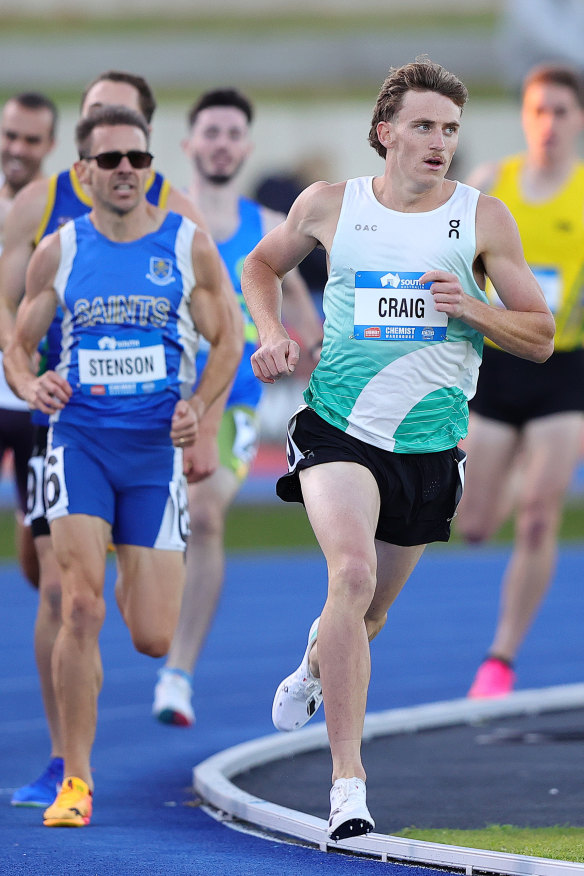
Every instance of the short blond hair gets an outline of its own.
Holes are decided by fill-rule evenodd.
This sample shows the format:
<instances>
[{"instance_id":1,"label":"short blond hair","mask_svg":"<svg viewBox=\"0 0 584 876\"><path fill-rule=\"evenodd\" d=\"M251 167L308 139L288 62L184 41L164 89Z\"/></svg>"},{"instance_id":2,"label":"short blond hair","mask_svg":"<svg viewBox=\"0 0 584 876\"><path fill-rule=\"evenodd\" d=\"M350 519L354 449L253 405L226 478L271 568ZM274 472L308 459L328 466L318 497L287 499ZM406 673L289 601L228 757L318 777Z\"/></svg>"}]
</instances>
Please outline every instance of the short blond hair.
<instances>
[{"instance_id":1,"label":"short blond hair","mask_svg":"<svg viewBox=\"0 0 584 876\"><path fill-rule=\"evenodd\" d=\"M380 142L377 135L377 125L383 121L389 121L398 113L401 108L405 94L409 91L432 91L450 99L462 110L468 98L468 90L459 78L425 56L420 56L415 61L398 68L391 68L381 88L375 105L368 139L369 143L383 159L386 154L386 148Z\"/></svg>"}]
</instances>

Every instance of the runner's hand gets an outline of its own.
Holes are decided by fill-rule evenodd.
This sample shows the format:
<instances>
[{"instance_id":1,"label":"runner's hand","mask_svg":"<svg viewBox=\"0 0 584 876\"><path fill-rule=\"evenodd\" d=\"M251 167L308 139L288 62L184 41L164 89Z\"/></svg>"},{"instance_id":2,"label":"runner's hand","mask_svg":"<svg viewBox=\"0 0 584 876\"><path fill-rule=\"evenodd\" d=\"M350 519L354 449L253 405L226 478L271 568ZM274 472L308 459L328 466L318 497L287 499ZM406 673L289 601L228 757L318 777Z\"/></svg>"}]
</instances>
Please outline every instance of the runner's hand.
<instances>
[{"instance_id":1,"label":"runner's hand","mask_svg":"<svg viewBox=\"0 0 584 876\"><path fill-rule=\"evenodd\" d=\"M299 360L300 352L299 344L287 337L273 342L262 344L251 358L252 369L256 377L264 383L273 383L283 375L287 375L293 373Z\"/></svg>"},{"instance_id":2,"label":"runner's hand","mask_svg":"<svg viewBox=\"0 0 584 876\"><path fill-rule=\"evenodd\" d=\"M207 432L203 429L199 433L195 444L184 448L183 456L183 471L188 483L196 483L211 475L219 467L219 455L217 437L214 433Z\"/></svg>"},{"instance_id":3,"label":"runner's hand","mask_svg":"<svg viewBox=\"0 0 584 876\"><path fill-rule=\"evenodd\" d=\"M179 400L175 407L171 423L170 437L174 445L182 448L194 444L197 437L199 425L199 418L192 406L185 400Z\"/></svg>"},{"instance_id":4,"label":"runner's hand","mask_svg":"<svg viewBox=\"0 0 584 876\"><path fill-rule=\"evenodd\" d=\"M422 275L419 280L420 284L432 283L429 290L433 295L435 307L437 311L446 313L449 317L463 319L469 296L464 292L460 280L456 275L440 270L431 270Z\"/></svg>"},{"instance_id":5,"label":"runner's hand","mask_svg":"<svg viewBox=\"0 0 584 876\"><path fill-rule=\"evenodd\" d=\"M31 381L27 395L26 400L30 408L38 410L46 414L50 415L64 408L72 394L72 389L69 383L54 371L49 370Z\"/></svg>"}]
</instances>

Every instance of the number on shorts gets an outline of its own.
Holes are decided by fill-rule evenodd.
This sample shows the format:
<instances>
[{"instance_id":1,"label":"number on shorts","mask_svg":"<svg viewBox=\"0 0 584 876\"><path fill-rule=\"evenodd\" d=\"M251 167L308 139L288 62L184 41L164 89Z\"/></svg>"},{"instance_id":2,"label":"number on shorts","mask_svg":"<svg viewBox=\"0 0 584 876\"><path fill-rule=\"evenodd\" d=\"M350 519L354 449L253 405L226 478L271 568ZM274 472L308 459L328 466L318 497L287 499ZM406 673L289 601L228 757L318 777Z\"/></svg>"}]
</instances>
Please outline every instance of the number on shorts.
<instances>
[{"instance_id":1,"label":"number on shorts","mask_svg":"<svg viewBox=\"0 0 584 876\"><path fill-rule=\"evenodd\" d=\"M49 520L66 513L68 505L68 495L66 487L64 468L64 447L58 447L53 449L48 449L45 460L44 483L44 497L47 516Z\"/></svg>"}]
</instances>

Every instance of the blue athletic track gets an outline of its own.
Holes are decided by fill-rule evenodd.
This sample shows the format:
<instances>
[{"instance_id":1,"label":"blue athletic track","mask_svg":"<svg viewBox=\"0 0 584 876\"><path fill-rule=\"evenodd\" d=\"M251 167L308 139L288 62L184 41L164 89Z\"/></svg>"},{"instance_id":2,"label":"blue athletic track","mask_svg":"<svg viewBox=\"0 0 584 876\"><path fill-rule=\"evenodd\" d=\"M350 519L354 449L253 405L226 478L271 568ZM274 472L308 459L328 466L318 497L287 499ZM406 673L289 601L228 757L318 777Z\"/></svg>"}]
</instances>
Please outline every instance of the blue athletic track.
<instances>
[{"instance_id":1,"label":"blue athletic track","mask_svg":"<svg viewBox=\"0 0 584 876\"><path fill-rule=\"evenodd\" d=\"M45 876L132 876L205 874L209 876L390 873L410 876L417 868L321 852L233 831L210 818L198 807L191 788L192 766L219 750L273 731L270 714L274 686L299 663L308 627L323 603L326 571L320 554L239 554L228 557L225 590L214 625L201 658L195 678L197 723L192 730L159 725L149 714L158 662L136 654L113 601L113 566L108 569L107 592L108 612L101 640L105 674L93 760L96 789L93 821L87 829L44 829L40 810L11 808L11 790L36 776L44 768L49 752L32 647L36 595L12 564L1 566L3 605L0 644L0 786L1 874ZM452 547L429 549L390 614L386 628L372 646L373 672L368 709L374 711L464 696L488 644L497 609L498 588L508 552L498 549L468 551ZM517 669L520 689L583 681L582 612L583 547L565 547L561 551L555 583L525 645ZM329 785L322 786L325 801Z\"/></svg>"}]
</instances>

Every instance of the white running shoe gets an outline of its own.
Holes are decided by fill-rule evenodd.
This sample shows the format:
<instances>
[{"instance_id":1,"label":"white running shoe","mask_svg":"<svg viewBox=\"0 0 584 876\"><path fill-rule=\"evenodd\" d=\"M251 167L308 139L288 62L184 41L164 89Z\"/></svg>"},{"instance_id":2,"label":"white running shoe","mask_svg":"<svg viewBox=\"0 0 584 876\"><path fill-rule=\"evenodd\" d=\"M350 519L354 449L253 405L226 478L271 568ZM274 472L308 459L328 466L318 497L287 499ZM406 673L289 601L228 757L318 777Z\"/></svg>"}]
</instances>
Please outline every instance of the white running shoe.
<instances>
[{"instance_id":1,"label":"white running shoe","mask_svg":"<svg viewBox=\"0 0 584 876\"><path fill-rule=\"evenodd\" d=\"M309 653L317 637L318 626L320 618L316 618L309 631L307 647L302 661L296 671L283 680L277 689L274 699L272 710L272 718L274 726L281 731L291 731L301 729L315 713L321 704L323 698L320 680L311 673L309 666Z\"/></svg>"},{"instance_id":2,"label":"white running shoe","mask_svg":"<svg viewBox=\"0 0 584 876\"><path fill-rule=\"evenodd\" d=\"M330 795L331 811L328 824L328 837L334 841L369 833L376 826L366 804L366 789L365 782L358 777L337 779L331 788Z\"/></svg>"},{"instance_id":3,"label":"white running shoe","mask_svg":"<svg viewBox=\"0 0 584 876\"><path fill-rule=\"evenodd\" d=\"M162 668L159 672L159 679L155 687L152 714L163 723L185 727L192 726L195 721L195 714L191 704L192 690L189 677L181 670Z\"/></svg>"}]
</instances>

